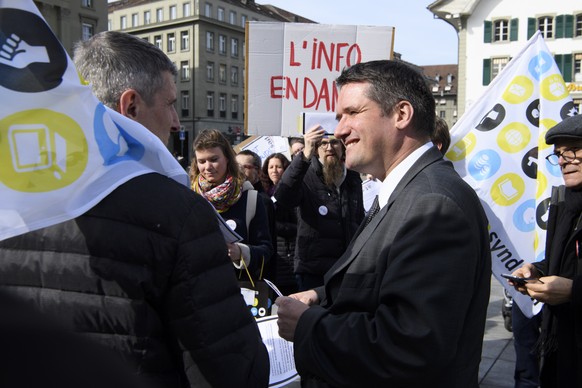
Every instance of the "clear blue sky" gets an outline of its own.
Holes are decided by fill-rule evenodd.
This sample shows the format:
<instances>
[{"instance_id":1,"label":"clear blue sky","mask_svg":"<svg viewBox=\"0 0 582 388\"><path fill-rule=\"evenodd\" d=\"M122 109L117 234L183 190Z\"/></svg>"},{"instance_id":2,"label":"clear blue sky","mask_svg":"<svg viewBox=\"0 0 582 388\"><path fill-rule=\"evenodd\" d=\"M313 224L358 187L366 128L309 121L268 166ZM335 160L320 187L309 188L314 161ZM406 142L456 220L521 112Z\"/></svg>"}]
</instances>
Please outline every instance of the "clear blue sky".
<instances>
[{"instance_id":1,"label":"clear blue sky","mask_svg":"<svg viewBox=\"0 0 582 388\"><path fill-rule=\"evenodd\" d=\"M394 46L394 50L402 55L402 59L417 65L458 64L457 55L458 41L456 32L452 26L440 19L434 19L432 13L425 8L435 0L420 0L258 0L258 4L270 4L308 18L316 22L324 24L340 24L363 25L392 26L396 28Z\"/></svg>"}]
</instances>

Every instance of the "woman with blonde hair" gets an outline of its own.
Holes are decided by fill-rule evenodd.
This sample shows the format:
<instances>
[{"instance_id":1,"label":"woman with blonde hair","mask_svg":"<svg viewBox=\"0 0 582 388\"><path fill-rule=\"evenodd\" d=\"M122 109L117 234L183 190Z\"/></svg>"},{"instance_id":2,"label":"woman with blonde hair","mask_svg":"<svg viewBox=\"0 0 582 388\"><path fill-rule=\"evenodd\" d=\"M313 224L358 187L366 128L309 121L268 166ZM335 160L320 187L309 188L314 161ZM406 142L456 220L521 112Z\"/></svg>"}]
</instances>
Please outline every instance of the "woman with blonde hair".
<instances>
[{"instance_id":1,"label":"woman with blonde hair","mask_svg":"<svg viewBox=\"0 0 582 388\"><path fill-rule=\"evenodd\" d=\"M258 280L263 274L273 251L268 224L268 218L264 205L261 200L257 200L258 196L256 192L240 170L233 150L230 144L220 131L215 129L205 129L196 138L193 145L194 155L190 170L192 188L208 200L231 228L241 236L243 240L236 243L228 244L229 255L235 267L248 276Z\"/></svg>"}]
</instances>

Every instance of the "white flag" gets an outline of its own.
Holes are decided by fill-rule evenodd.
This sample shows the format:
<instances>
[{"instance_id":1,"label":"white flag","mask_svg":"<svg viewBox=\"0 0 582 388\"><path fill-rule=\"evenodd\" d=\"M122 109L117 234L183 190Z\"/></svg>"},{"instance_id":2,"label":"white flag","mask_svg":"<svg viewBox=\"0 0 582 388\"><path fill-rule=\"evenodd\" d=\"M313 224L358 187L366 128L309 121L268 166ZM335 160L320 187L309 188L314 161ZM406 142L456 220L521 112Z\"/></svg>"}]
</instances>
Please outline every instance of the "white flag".
<instances>
[{"instance_id":1,"label":"white flag","mask_svg":"<svg viewBox=\"0 0 582 388\"><path fill-rule=\"evenodd\" d=\"M545 132L563 119L577 113L559 70L539 31L528 42L525 48L515 56L489 86L481 97L461 118L451 130L452 144L446 156L454 165L456 170L477 192L488 216L490 225L490 240L493 274L510 292L525 314L531 316L539 311L541 304L534 305L530 298L514 291L499 274L510 273L526 262L535 262L544 259L549 199L552 186L562 185L563 181L559 167L550 165L545 159L554 149L545 143Z\"/></svg>"},{"instance_id":2,"label":"white flag","mask_svg":"<svg viewBox=\"0 0 582 388\"><path fill-rule=\"evenodd\" d=\"M0 0L0 109L0 240L75 218L92 207L121 184L141 174L158 172L187 185L188 176L160 140L141 125L103 106L92 93L90 88L80 78L71 60L31 0Z\"/></svg>"}]
</instances>

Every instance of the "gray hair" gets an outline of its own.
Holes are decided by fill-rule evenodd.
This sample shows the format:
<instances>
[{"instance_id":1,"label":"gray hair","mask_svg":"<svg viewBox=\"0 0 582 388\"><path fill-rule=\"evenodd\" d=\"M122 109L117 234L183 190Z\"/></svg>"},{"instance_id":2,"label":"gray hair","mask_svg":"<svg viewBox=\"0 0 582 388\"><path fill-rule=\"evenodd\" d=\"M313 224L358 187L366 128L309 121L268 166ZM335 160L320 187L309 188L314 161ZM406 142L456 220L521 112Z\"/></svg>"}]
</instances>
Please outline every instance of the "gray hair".
<instances>
[{"instance_id":1,"label":"gray hair","mask_svg":"<svg viewBox=\"0 0 582 388\"><path fill-rule=\"evenodd\" d=\"M163 73L169 71L172 75L177 76L177 71L175 66L162 50L154 45L138 37L125 33L113 31L107 31L95 35L88 40L77 42L74 49L74 61L78 71L84 79L91 83L94 94L104 104L118 111L118 104L122 93L129 89L135 89L148 105L152 104L155 95L164 84Z\"/></svg>"}]
</instances>

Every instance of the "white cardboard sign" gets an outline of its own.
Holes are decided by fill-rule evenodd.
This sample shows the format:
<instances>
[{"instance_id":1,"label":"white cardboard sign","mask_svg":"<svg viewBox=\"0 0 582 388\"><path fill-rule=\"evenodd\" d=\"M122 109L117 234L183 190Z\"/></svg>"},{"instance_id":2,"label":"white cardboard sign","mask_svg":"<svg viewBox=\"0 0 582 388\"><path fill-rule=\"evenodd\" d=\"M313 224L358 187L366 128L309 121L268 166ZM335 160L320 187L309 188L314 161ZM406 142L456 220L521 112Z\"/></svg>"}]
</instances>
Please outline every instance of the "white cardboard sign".
<instances>
[{"instance_id":1,"label":"white cardboard sign","mask_svg":"<svg viewBox=\"0 0 582 388\"><path fill-rule=\"evenodd\" d=\"M247 26L246 80L245 117L246 134L263 135L299 136L302 132L301 112L334 112L338 93L334 81L344 68L360 62L392 58L393 49L394 27L378 26L328 25L299 23L249 22Z\"/></svg>"}]
</instances>

